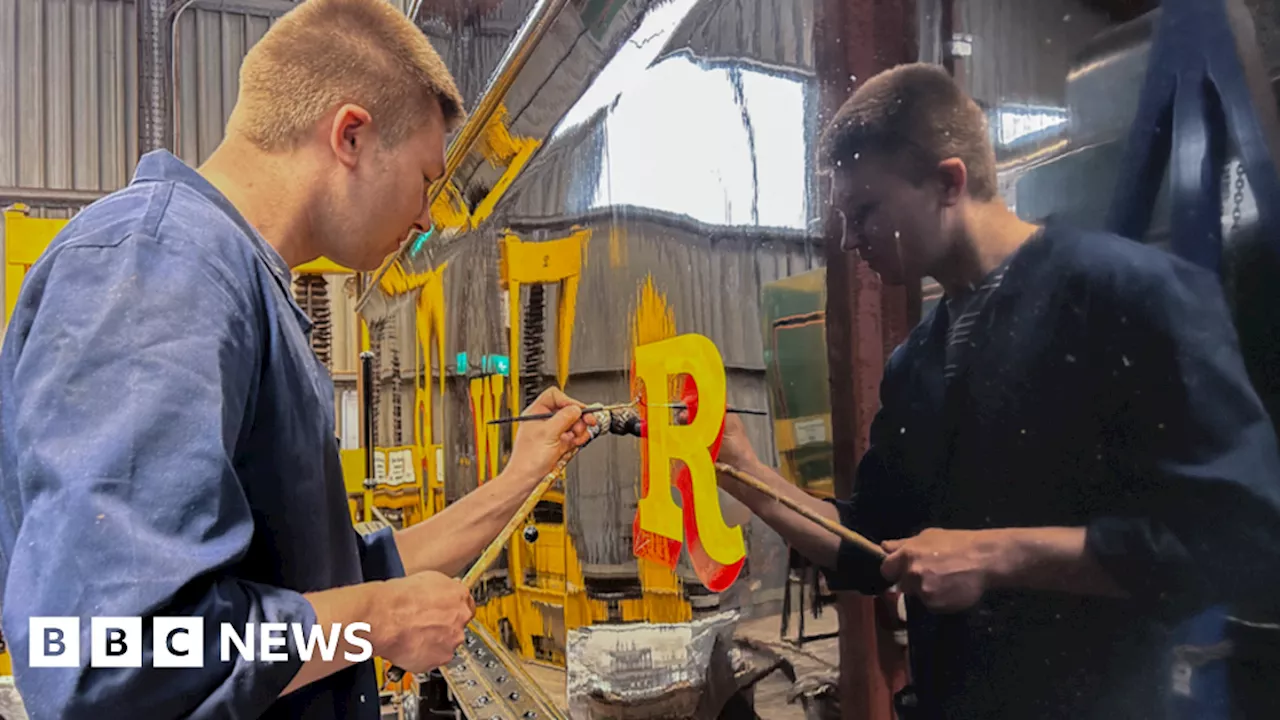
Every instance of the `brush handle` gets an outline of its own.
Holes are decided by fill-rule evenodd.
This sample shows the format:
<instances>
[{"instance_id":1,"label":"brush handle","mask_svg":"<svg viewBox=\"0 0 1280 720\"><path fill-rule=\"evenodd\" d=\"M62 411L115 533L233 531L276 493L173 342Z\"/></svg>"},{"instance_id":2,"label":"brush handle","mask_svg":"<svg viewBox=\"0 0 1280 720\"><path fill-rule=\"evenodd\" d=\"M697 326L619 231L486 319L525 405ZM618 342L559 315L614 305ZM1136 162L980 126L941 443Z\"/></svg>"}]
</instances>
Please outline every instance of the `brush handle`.
<instances>
[{"instance_id":1,"label":"brush handle","mask_svg":"<svg viewBox=\"0 0 1280 720\"><path fill-rule=\"evenodd\" d=\"M503 528L496 538L488 545L462 579L463 584L470 590L474 589L480 578L493 564L516 531L525 521L571 459L576 456L580 448L574 448L565 454L557 464L555 469L542 478L514 515Z\"/></svg>"},{"instance_id":2,"label":"brush handle","mask_svg":"<svg viewBox=\"0 0 1280 720\"><path fill-rule=\"evenodd\" d=\"M774 499L806 518L818 524L841 538L850 542L862 550L881 560L886 558L887 554L880 545L861 535L778 493L768 484L728 464L718 462L715 466L718 471L724 473Z\"/></svg>"},{"instance_id":3,"label":"brush handle","mask_svg":"<svg viewBox=\"0 0 1280 720\"><path fill-rule=\"evenodd\" d=\"M516 530L523 524L550 487L580 450L597 437L606 433L625 434L627 420L636 414L632 408L588 408L584 411L595 418L594 424L589 425L587 442L568 451L558 460L554 468L542 478L520 507L495 538L485 549L461 580L468 589L473 589L481 576L491 567Z\"/></svg>"}]
</instances>

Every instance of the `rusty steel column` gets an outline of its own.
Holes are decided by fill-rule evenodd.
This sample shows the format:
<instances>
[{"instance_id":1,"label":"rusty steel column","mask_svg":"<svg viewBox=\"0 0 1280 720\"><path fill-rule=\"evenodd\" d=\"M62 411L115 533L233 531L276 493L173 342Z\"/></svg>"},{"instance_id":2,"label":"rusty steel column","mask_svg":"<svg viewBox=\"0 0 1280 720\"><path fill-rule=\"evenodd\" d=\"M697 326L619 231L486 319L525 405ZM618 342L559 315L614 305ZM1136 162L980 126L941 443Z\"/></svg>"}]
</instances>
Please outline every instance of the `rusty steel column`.
<instances>
[{"instance_id":1,"label":"rusty steel column","mask_svg":"<svg viewBox=\"0 0 1280 720\"><path fill-rule=\"evenodd\" d=\"M857 461L865 451L871 421L878 406L878 388L887 354L900 343L920 316L920 289L917 281L907 288L885 286L866 264L839 250L840 228L829 208L823 207L827 239L824 244L828 278L827 336L833 411L833 440L838 448L853 448L853 452L838 452L835 459L836 491L845 497L853 490ZM823 127L855 89L856 83L892 66L915 59L915 25L910 0L821 0L821 13L815 32L820 88L820 114Z\"/></svg>"},{"instance_id":2,"label":"rusty steel column","mask_svg":"<svg viewBox=\"0 0 1280 720\"><path fill-rule=\"evenodd\" d=\"M867 447L870 424L879 406L879 388L885 361L919 318L921 298L918 281L909 288L885 287L863 262L839 250L840 228L828 206L825 213L828 305L826 315L835 460L835 489L839 497L849 497L856 485L856 466ZM820 0L815 32L816 61L820 85L820 114L823 127L862 80L894 65L917 59L917 27L913 0ZM893 720L892 695L906 683L906 656L894 643L888 621L894 610L881 606L882 600L849 594L837 604L840 620L840 697L843 720Z\"/></svg>"}]
</instances>

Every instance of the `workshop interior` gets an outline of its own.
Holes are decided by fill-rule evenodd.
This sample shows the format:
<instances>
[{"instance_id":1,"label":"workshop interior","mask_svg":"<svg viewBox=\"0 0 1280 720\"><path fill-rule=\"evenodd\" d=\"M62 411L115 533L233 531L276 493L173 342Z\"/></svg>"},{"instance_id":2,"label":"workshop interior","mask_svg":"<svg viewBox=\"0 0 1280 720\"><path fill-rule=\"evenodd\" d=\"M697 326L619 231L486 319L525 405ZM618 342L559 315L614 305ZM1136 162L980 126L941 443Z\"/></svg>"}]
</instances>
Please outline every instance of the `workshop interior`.
<instances>
[{"instance_id":1,"label":"workshop interior","mask_svg":"<svg viewBox=\"0 0 1280 720\"><path fill-rule=\"evenodd\" d=\"M1114 229L1221 269L1250 370L1272 414L1280 409L1280 362L1270 356L1280 333L1273 309L1280 300L1279 225L1275 149L1227 129L1273 124L1280 94L1280 4L1267 0L390 0L422 28L459 82L469 117L448 141L446 177L430 189L433 225L373 273L355 273L323 258L294 271L293 295L312 320L311 345L332 375L336 424L352 521L360 532L419 524L498 474L509 454L516 416L550 385L614 411L642 406L634 422L673 424L671 407L697 397L740 411L754 447L789 480L818 498L848 497L877 401L877 386L888 355L942 295L934 281L894 289L840 250L815 149L825 122L862 77L915 59L943 65L986 110L999 164L1000 193L1021 218ZM634 432L607 433L581 450L517 519L506 543L472 569L478 613L453 663L417 676L378 661L384 718L626 718L765 718L889 720L911 651L896 597L836 596L816 569L729 496L669 465L679 454ZM218 145L244 53L291 4L288 0L0 0L0 168L6 320L30 265L79 209L129 182L140 154L163 146L194 166ZM1183 671L1169 689L1185 718L1273 717L1231 714L1239 706L1278 708L1280 607L1262 605L1201 616L1186 628ZM1196 53L1265 74L1269 95L1240 95L1242 83L1186 101L1212 104L1214 123L1171 123L1154 133L1143 118L1167 117L1152 86L1194 76L1169 58ZM642 527L637 515L654 487L670 496L675 538ZM1230 21L1228 39L1190 27L1209 5ZM3 677L0 718L24 718L11 677ZM1176 173L1195 152L1217 175Z\"/></svg>"}]
</instances>

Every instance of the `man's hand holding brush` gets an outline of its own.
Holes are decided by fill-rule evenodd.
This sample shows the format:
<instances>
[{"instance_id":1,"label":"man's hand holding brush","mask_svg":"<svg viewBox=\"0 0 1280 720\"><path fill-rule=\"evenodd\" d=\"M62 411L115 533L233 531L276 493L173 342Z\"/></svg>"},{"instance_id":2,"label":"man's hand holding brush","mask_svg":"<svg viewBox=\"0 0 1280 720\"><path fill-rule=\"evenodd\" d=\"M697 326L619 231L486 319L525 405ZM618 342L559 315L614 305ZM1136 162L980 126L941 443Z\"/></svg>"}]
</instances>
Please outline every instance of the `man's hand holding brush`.
<instances>
[{"instance_id":1,"label":"man's hand holding brush","mask_svg":"<svg viewBox=\"0 0 1280 720\"><path fill-rule=\"evenodd\" d=\"M463 639L464 628L474 617L475 608L469 587L456 578L496 538L528 497L565 454L587 442L594 417L583 415L583 404L553 387L542 394L525 411L530 414L550 414L546 420L517 426L511 457L504 471L426 521L395 533L395 542L406 576L335 591L343 594L342 601L363 605L362 618L370 622L374 653L390 660L400 668L419 674L446 663Z\"/></svg>"}]
</instances>

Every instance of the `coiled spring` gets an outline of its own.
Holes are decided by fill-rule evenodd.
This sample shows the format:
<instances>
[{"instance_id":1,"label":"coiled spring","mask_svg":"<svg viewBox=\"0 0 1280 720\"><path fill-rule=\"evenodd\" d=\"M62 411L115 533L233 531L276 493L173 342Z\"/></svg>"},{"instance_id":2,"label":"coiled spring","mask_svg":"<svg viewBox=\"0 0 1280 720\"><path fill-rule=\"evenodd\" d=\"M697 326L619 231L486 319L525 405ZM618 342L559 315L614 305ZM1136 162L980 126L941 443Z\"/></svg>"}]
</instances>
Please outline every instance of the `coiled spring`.
<instances>
[{"instance_id":1,"label":"coiled spring","mask_svg":"<svg viewBox=\"0 0 1280 720\"><path fill-rule=\"evenodd\" d=\"M539 379L541 374L544 355L545 327L545 290L542 285L534 284L529 287L529 296L523 324L523 356L521 360L519 380L521 384L523 405L527 407L536 400L541 391Z\"/></svg>"},{"instance_id":2,"label":"coiled spring","mask_svg":"<svg viewBox=\"0 0 1280 720\"><path fill-rule=\"evenodd\" d=\"M297 277L294 284L296 301L312 321L311 345L318 358L326 367L332 370L332 320L327 278L320 274L304 274Z\"/></svg>"}]
</instances>

